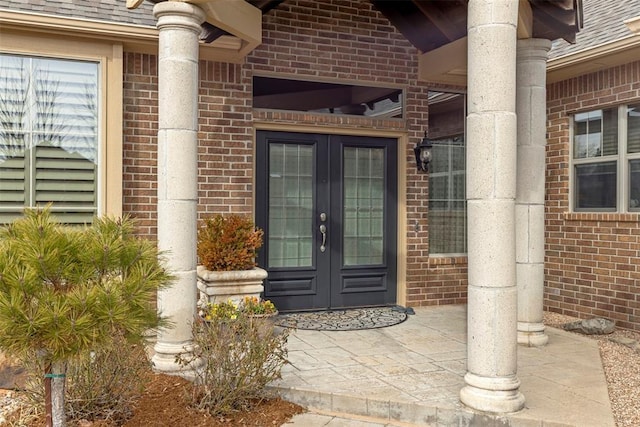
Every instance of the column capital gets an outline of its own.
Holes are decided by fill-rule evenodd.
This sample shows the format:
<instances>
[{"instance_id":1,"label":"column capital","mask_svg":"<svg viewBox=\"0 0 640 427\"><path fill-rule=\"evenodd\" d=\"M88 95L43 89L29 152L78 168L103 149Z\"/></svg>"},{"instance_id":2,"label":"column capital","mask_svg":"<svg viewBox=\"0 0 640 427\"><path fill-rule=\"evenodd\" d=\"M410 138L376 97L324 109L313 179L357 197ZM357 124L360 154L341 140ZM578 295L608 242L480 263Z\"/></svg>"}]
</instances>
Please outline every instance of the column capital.
<instances>
[{"instance_id":1,"label":"column capital","mask_svg":"<svg viewBox=\"0 0 640 427\"><path fill-rule=\"evenodd\" d=\"M551 48L551 40L540 38L528 38L526 39L521 39L517 40L517 57L518 61L527 60L542 60L546 62L548 54Z\"/></svg>"},{"instance_id":2,"label":"column capital","mask_svg":"<svg viewBox=\"0 0 640 427\"><path fill-rule=\"evenodd\" d=\"M157 27L160 31L171 28L175 29L179 28L191 30L199 35L202 30L201 25L205 19L205 12L199 7L189 3L178 1L164 1L154 5L153 10L154 17L158 20Z\"/></svg>"}]
</instances>

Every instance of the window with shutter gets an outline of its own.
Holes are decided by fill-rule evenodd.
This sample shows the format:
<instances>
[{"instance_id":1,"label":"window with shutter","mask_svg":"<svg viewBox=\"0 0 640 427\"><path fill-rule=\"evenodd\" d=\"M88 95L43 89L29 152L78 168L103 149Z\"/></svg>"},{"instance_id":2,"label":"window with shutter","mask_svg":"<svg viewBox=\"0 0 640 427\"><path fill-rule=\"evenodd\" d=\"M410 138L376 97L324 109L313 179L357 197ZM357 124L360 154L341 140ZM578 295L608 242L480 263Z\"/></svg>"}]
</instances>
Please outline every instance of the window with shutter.
<instances>
[{"instance_id":1,"label":"window with shutter","mask_svg":"<svg viewBox=\"0 0 640 427\"><path fill-rule=\"evenodd\" d=\"M99 86L99 63L95 62L44 58L0 53L0 223L6 223L20 215L24 207L33 207L51 204L52 209L64 223L90 223L98 210L97 183L99 160L98 102Z\"/></svg>"}]
</instances>

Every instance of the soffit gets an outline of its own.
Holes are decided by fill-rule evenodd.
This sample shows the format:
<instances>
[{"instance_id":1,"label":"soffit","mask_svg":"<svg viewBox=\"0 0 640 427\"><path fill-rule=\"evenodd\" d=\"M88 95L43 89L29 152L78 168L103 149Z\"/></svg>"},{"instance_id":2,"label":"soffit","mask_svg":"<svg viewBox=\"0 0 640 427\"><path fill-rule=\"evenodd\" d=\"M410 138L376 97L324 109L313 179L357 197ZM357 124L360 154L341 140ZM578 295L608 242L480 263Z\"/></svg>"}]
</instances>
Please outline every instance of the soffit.
<instances>
[{"instance_id":1,"label":"soffit","mask_svg":"<svg viewBox=\"0 0 640 427\"><path fill-rule=\"evenodd\" d=\"M427 0L396 1L378 0L371 0L372 4L416 47L424 53L440 48L450 43L465 37L467 33L467 0L451 0L447 1ZM575 42L575 35L581 24L581 0L529 0L529 7L531 11L531 37L553 40L561 38L571 42Z\"/></svg>"},{"instance_id":2,"label":"soffit","mask_svg":"<svg viewBox=\"0 0 640 427\"><path fill-rule=\"evenodd\" d=\"M394 1L384 0L368 0L379 11L421 52L428 52L465 37L467 32L467 0L398 0ZM582 14L582 0L528 0L532 16L531 37L546 38L550 40L563 39L570 43L575 42L575 36L581 26ZM260 9L264 15L287 0L246 0L249 4ZM207 43L227 33L206 22L202 25L204 30L202 37ZM165 0L147 0L154 3Z\"/></svg>"}]
</instances>

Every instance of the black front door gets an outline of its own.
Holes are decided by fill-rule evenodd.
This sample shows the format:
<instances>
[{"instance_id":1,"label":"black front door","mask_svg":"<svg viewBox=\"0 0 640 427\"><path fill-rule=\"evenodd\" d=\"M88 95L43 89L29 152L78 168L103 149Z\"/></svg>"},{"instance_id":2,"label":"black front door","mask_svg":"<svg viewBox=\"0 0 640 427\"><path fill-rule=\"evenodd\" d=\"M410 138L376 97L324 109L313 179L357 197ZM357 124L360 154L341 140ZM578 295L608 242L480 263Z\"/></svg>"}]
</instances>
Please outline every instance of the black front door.
<instances>
[{"instance_id":1,"label":"black front door","mask_svg":"<svg viewBox=\"0 0 640 427\"><path fill-rule=\"evenodd\" d=\"M256 223L265 231L265 243L259 254L259 265L268 271L268 278L265 282L265 297L273 301L280 310L305 310L394 304L396 300L396 208L397 180L395 167L397 158L396 139L276 132L258 132L257 148Z\"/></svg>"}]
</instances>

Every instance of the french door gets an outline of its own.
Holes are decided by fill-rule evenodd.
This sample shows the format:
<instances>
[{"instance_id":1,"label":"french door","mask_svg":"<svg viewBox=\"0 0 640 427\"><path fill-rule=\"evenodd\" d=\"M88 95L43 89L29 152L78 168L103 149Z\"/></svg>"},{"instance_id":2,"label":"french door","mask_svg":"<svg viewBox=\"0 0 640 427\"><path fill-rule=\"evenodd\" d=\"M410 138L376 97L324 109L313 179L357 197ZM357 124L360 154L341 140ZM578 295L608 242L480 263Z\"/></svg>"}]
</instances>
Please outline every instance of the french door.
<instances>
[{"instance_id":1,"label":"french door","mask_svg":"<svg viewBox=\"0 0 640 427\"><path fill-rule=\"evenodd\" d=\"M257 137L256 224L265 231L264 247L259 251L258 264L269 272L265 283L265 297L273 301L280 310L307 310L395 304L396 300L397 149L395 139L348 136L259 131Z\"/></svg>"}]
</instances>

